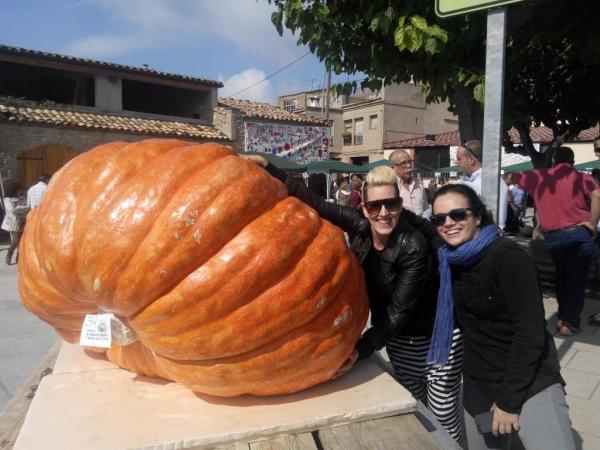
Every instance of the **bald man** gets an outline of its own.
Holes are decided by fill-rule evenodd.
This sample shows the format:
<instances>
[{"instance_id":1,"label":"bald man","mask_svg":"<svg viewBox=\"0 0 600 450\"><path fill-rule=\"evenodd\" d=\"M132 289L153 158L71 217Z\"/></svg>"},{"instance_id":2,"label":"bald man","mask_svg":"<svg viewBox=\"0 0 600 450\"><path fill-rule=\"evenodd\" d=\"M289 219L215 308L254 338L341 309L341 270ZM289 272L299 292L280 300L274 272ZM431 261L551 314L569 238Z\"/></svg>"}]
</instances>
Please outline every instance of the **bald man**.
<instances>
[{"instance_id":1,"label":"bald man","mask_svg":"<svg viewBox=\"0 0 600 450\"><path fill-rule=\"evenodd\" d=\"M482 186L482 146L480 140L470 140L458 147L456 155L456 163L460 168L464 175L459 182L472 188L480 197ZM500 178L498 222L498 226L502 231L505 228L508 203L508 187L504 180Z\"/></svg>"},{"instance_id":2,"label":"bald man","mask_svg":"<svg viewBox=\"0 0 600 450\"><path fill-rule=\"evenodd\" d=\"M398 185L403 202L403 207L420 216L427 218L431 216L431 208L427 200L426 192L420 178L413 173L414 166L414 161L407 151L401 149L395 151L390 154L389 159L390 166L394 169L398 181Z\"/></svg>"}]
</instances>

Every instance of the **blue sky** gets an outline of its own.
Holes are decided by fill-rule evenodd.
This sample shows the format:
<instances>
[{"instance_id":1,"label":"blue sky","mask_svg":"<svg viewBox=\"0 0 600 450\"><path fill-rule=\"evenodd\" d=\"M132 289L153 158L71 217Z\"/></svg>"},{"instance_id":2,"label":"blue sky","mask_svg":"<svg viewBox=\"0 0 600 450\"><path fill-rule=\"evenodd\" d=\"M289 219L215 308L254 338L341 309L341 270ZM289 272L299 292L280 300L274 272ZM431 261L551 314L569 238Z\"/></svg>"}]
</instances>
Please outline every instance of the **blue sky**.
<instances>
[{"instance_id":1,"label":"blue sky","mask_svg":"<svg viewBox=\"0 0 600 450\"><path fill-rule=\"evenodd\" d=\"M296 45L296 38L287 32L281 38L269 20L273 7L265 0L0 0L2 23L0 30L0 44L71 55L136 66L148 65L158 70L220 80L226 85L218 94L228 96L253 84L298 58L308 51L307 47ZM278 95L323 87L324 66L312 53L269 80L235 98L275 102ZM358 75L333 76L333 81L356 79Z\"/></svg>"}]
</instances>

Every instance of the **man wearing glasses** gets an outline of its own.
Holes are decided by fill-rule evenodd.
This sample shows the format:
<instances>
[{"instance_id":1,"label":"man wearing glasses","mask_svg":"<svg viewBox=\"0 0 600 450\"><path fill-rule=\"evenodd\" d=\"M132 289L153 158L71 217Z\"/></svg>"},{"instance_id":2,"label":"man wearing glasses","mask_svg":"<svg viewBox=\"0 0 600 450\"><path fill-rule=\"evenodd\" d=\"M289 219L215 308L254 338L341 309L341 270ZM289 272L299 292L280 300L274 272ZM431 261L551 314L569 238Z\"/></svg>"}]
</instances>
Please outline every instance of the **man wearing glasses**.
<instances>
[{"instance_id":1,"label":"man wearing glasses","mask_svg":"<svg viewBox=\"0 0 600 450\"><path fill-rule=\"evenodd\" d=\"M472 188L481 197L482 169L482 146L480 140L468 140L462 145L458 147L456 157L456 162L465 176L458 182ZM500 179L498 226L503 231L505 227L508 203L508 187L504 181Z\"/></svg>"},{"instance_id":2,"label":"man wearing glasses","mask_svg":"<svg viewBox=\"0 0 600 450\"><path fill-rule=\"evenodd\" d=\"M426 191L419 176L414 176L413 172L415 165L408 152L404 150L396 150L389 155L390 166L394 169L397 177L399 190L403 203L403 207L420 216L427 218L431 216L431 207L427 200Z\"/></svg>"}]
</instances>

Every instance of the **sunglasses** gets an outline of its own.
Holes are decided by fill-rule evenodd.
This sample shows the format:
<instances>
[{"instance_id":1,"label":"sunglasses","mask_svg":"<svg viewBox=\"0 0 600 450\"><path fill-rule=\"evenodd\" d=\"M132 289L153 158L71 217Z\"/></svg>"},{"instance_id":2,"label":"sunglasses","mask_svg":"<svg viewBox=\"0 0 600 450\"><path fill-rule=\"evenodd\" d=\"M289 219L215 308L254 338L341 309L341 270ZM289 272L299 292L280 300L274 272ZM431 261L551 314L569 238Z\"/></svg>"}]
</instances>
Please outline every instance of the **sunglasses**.
<instances>
[{"instance_id":1,"label":"sunglasses","mask_svg":"<svg viewBox=\"0 0 600 450\"><path fill-rule=\"evenodd\" d=\"M415 162L414 160L408 160L397 163L390 164L394 167L397 166L405 167L410 166L414 166Z\"/></svg>"},{"instance_id":2,"label":"sunglasses","mask_svg":"<svg viewBox=\"0 0 600 450\"><path fill-rule=\"evenodd\" d=\"M394 198L390 198L378 200L364 202L364 205L368 212L371 216L379 214L383 205L386 209L390 213L398 212L401 208L402 204L402 197L396 197Z\"/></svg>"},{"instance_id":3,"label":"sunglasses","mask_svg":"<svg viewBox=\"0 0 600 450\"><path fill-rule=\"evenodd\" d=\"M446 221L446 218L449 217L455 222L463 221L467 219L468 215L472 210L471 208L458 208L450 211L446 213L435 214L430 217L430 220L435 227L443 225Z\"/></svg>"}]
</instances>

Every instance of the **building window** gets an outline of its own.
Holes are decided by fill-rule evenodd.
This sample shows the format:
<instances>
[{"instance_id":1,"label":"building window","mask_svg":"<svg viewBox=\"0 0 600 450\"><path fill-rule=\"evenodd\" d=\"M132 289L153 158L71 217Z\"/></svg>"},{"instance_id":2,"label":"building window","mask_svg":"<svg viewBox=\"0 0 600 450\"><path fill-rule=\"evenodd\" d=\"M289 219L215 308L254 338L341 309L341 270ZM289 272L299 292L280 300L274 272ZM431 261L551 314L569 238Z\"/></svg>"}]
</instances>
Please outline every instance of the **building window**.
<instances>
[{"instance_id":1,"label":"building window","mask_svg":"<svg viewBox=\"0 0 600 450\"><path fill-rule=\"evenodd\" d=\"M343 145L351 145L352 143L352 120L345 120L344 123L344 128L342 133L343 141Z\"/></svg>"},{"instance_id":2,"label":"building window","mask_svg":"<svg viewBox=\"0 0 600 450\"><path fill-rule=\"evenodd\" d=\"M308 98L308 106L311 107L320 107L321 105L321 97L318 97L312 96Z\"/></svg>"},{"instance_id":3,"label":"building window","mask_svg":"<svg viewBox=\"0 0 600 450\"><path fill-rule=\"evenodd\" d=\"M378 115L371 115L369 118L369 128L372 129L377 129L378 127Z\"/></svg>"},{"instance_id":4,"label":"building window","mask_svg":"<svg viewBox=\"0 0 600 450\"><path fill-rule=\"evenodd\" d=\"M284 100L283 103L283 108L288 111L293 111L297 109L297 99L293 99L289 100Z\"/></svg>"},{"instance_id":5,"label":"building window","mask_svg":"<svg viewBox=\"0 0 600 450\"><path fill-rule=\"evenodd\" d=\"M354 145L362 145L363 143L363 128L364 122L363 118L357 118L356 120L355 118L354 129Z\"/></svg>"}]
</instances>

